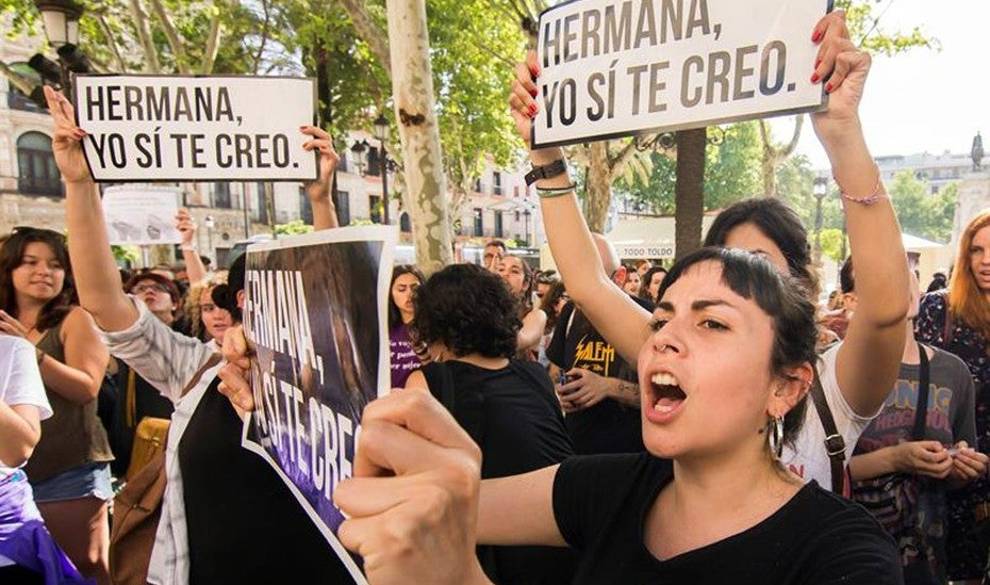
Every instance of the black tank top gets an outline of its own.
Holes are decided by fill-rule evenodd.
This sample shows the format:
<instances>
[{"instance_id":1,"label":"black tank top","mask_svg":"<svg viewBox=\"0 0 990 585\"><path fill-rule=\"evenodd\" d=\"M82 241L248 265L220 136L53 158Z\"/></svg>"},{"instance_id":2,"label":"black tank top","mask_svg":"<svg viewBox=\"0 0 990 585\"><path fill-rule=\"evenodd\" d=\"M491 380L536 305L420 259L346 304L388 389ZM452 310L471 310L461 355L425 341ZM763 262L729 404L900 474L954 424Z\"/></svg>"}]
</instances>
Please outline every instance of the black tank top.
<instances>
[{"instance_id":1,"label":"black tank top","mask_svg":"<svg viewBox=\"0 0 990 585\"><path fill-rule=\"evenodd\" d=\"M302 583L349 584L354 582L332 549L274 470L259 456L240 447L242 422L229 402L217 389L220 379L216 378L206 391L189 422L178 447L179 462L182 474L190 556L190 585L274 585L284 583Z\"/></svg>"}]
</instances>

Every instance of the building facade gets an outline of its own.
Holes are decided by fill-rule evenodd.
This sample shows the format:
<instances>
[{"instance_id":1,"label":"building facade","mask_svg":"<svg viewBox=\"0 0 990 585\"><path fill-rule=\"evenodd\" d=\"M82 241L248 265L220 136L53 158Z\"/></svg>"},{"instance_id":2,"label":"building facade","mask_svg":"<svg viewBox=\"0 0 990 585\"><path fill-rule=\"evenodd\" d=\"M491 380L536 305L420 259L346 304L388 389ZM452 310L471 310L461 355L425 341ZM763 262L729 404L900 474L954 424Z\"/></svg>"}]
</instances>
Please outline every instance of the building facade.
<instances>
[{"instance_id":1,"label":"building facade","mask_svg":"<svg viewBox=\"0 0 990 585\"><path fill-rule=\"evenodd\" d=\"M947 151L941 154L920 153L909 155L896 155L875 157L884 181L888 184L892 183L895 176L904 171L912 171L919 180L927 181L930 185L932 194L936 194L949 184L961 180L973 165L969 154L953 154Z\"/></svg>"}]
</instances>

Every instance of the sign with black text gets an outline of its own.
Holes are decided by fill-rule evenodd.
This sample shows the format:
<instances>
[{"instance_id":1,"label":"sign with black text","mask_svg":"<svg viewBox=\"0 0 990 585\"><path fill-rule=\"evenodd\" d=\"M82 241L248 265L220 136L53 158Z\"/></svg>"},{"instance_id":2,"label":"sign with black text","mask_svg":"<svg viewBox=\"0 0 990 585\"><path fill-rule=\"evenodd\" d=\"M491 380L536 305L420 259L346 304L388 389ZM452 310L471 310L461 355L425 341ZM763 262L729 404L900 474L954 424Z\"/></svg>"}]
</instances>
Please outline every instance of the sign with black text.
<instances>
[{"instance_id":1,"label":"sign with black text","mask_svg":"<svg viewBox=\"0 0 990 585\"><path fill-rule=\"evenodd\" d=\"M219 76L213 77L131 75L81 75L74 78L74 101L78 126L88 133L83 143L86 160L95 181L187 181L242 180L293 181L314 180L318 176L317 155L301 148L308 137L299 132L299 126L314 124L315 82L308 78Z\"/></svg>"},{"instance_id":2,"label":"sign with black text","mask_svg":"<svg viewBox=\"0 0 990 585\"><path fill-rule=\"evenodd\" d=\"M814 26L830 9L830 0L575 0L549 8L540 15L537 53L540 70L537 101L540 107L533 124L532 146L541 147L632 135L648 131L672 131L780 114L812 111L821 108L825 99L821 85L811 81L818 49L811 39Z\"/></svg>"},{"instance_id":3,"label":"sign with black text","mask_svg":"<svg viewBox=\"0 0 990 585\"><path fill-rule=\"evenodd\" d=\"M387 297L397 233L392 228L358 227L322 231L249 246L245 280L246 300L243 313L244 331L256 350L257 359L252 363L252 382L256 408L245 423L242 445L267 459L299 501L358 583L365 584L358 557L348 554L335 535L344 518L333 502L333 492L338 483L351 475L363 407L390 390Z\"/></svg>"}]
</instances>

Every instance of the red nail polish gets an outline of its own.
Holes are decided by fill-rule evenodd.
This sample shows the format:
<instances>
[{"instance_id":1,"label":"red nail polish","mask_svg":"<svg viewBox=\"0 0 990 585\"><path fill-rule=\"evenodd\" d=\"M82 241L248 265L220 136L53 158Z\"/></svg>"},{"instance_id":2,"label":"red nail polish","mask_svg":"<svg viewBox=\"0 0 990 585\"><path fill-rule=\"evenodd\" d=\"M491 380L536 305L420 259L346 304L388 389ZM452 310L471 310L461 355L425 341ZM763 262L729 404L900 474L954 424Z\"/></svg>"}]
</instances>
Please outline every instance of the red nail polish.
<instances>
[{"instance_id":1,"label":"red nail polish","mask_svg":"<svg viewBox=\"0 0 990 585\"><path fill-rule=\"evenodd\" d=\"M820 65L822 63L822 59L820 58L816 59L815 68L816 70Z\"/></svg>"},{"instance_id":2,"label":"red nail polish","mask_svg":"<svg viewBox=\"0 0 990 585\"><path fill-rule=\"evenodd\" d=\"M828 84L827 84L825 88L826 92L831 93L833 89L833 85L830 83Z\"/></svg>"},{"instance_id":3,"label":"red nail polish","mask_svg":"<svg viewBox=\"0 0 990 585\"><path fill-rule=\"evenodd\" d=\"M535 115L537 113L538 109L537 105L535 103L531 103L528 108L530 113Z\"/></svg>"},{"instance_id":4,"label":"red nail polish","mask_svg":"<svg viewBox=\"0 0 990 585\"><path fill-rule=\"evenodd\" d=\"M818 73L816 71L811 78L811 81L813 84L818 82L820 79L820 77Z\"/></svg>"},{"instance_id":5,"label":"red nail polish","mask_svg":"<svg viewBox=\"0 0 990 585\"><path fill-rule=\"evenodd\" d=\"M821 31L816 31L812 37L812 41L816 43L821 39L822 35Z\"/></svg>"},{"instance_id":6,"label":"red nail polish","mask_svg":"<svg viewBox=\"0 0 990 585\"><path fill-rule=\"evenodd\" d=\"M538 96L538 90L534 88L530 92L531 96L535 98L536 97Z\"/></svg>"}]
</instances>

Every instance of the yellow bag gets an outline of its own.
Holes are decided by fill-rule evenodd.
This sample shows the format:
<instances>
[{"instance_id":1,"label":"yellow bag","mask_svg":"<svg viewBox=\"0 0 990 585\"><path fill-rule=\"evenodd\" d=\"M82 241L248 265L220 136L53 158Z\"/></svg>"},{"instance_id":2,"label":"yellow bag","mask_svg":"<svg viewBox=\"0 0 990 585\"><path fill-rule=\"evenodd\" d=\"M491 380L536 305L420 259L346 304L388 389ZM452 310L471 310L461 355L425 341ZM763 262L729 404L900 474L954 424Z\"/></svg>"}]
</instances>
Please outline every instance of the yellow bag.
<instances>
[{"instance_id":1,"label":"yellow bag","mask_svg":"<svg viewBox=\"0 0 990 585\"><path fill-rule=\"evenodd\" d=\"M146 417L140 421L135 431L130 461L125 477L126 481L130 481L150 462L160 453L164 451L166 439L169 431L170 419Z\"/></svg>"}]
</instances>

